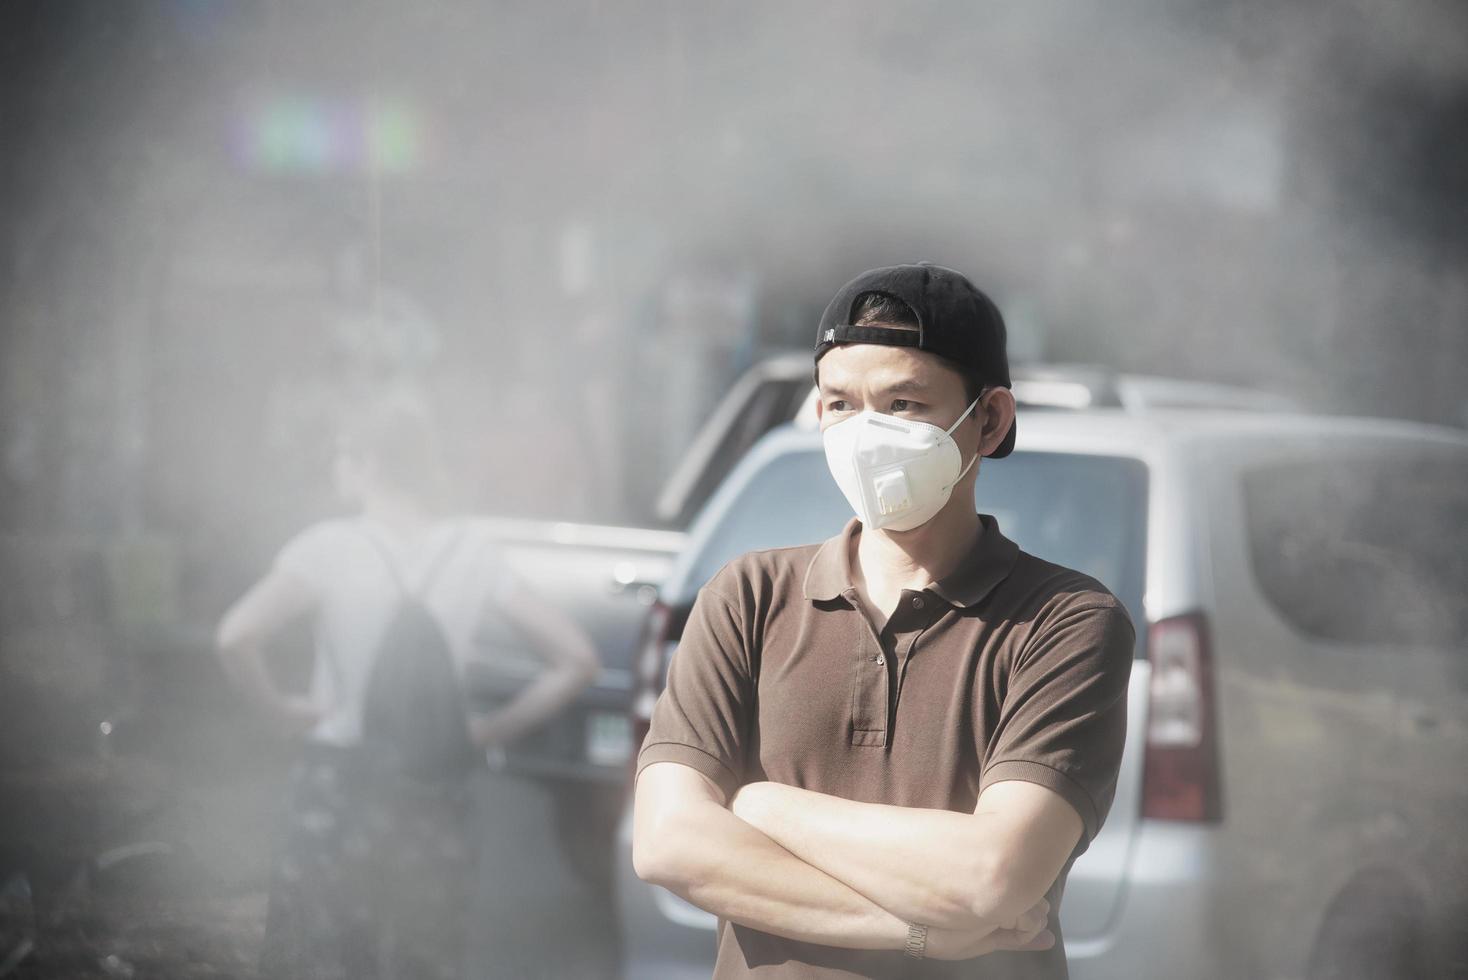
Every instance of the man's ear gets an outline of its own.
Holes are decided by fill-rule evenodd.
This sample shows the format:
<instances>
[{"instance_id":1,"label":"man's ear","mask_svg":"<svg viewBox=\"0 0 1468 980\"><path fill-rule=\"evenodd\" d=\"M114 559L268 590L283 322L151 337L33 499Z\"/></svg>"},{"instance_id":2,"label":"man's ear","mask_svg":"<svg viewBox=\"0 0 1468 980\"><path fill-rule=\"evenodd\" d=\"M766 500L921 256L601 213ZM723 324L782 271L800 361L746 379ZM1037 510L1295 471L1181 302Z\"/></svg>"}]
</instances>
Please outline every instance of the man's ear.
<instances>
[{"instance_id":1,"label":"man's ear","mask_svg":"<svg viewBox=\"0 0 1468 980\"><path fill-rule=\"evenodd\" d=\"M984 423L980 440L980 455L987 456L1001 444L1015 418L1015 403L1011 390L1004 387L995 387L985 394L982 402L974 411L984 411Z\"/></svg>"}]
</instances>

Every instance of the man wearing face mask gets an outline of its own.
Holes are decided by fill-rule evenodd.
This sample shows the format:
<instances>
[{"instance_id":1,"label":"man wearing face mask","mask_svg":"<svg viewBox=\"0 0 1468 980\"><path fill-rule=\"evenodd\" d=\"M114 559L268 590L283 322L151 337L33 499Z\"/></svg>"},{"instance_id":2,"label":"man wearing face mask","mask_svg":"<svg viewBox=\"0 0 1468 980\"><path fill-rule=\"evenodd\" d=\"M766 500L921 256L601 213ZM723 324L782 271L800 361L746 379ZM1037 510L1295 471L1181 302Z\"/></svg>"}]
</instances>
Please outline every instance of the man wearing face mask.
<instances>
[{"instance_id":1,"label":"man wearing face mask","mask_svg":"<svg viewBox=\"0 0 1468 980\"><path fill-rule=\"evenodd\" d=\"M719 917L717 977L921 977L1064 978L1066 971L1060 911L1066 874L1097 833L1111 804L1122 748L1134 629L1121 603L1096 579L1023 552L973 506L981 457L1002 458L1014 448L1015 426L1002 319L994 304L958 272L924 263L871 270L842 287L822 316L815 351L821 429L832 475L856 514L841 533L821 544L746 554L723 568L698 595L639 758L634 837L636 871Z\"/></svg>"}]
</instances>

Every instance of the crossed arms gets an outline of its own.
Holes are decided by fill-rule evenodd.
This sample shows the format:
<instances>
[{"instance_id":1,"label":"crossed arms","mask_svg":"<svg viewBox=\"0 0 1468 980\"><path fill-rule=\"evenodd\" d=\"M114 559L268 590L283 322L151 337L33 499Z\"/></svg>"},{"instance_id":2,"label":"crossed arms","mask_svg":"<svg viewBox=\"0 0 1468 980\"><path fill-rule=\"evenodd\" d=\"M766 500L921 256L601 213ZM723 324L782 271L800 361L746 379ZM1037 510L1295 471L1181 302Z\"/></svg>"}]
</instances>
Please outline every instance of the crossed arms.
<instances>
[{"instance_id":1,"label":"crossed arms","mask_svg":"<svg viewBox=\"0 0 1468 980\"><path fill-rule=\"evenodd\" d=\"M724 592L745 588L733 563L699 594L653 717L649 743L659 748L640 772L635 795L633 861L639 876L730 922L789 939L851 949L903 949L911 923L929 926L927 953L933 958L964 959L999 950L1038 950L1053 946L1044 898L1085 833L1095 835L1110 799L1106 773L1115 774L1121 754L1134 634L1129 618L1115 599L1082 590L1058 598L1020 650L1008 675L1005 715L985 751L991 782L982 788L973 813L861 803L774 783L739 784L746 751L742 737L756 706L755 672L743 637L752 634L748 601L733 601ZM1067 777L1067 770L1088 773L1088 786Z\"/></svg>"},{"instance_id":2,"label":"crossed arms","mask_svg":"<svg viewBox=\"0 0 1468 980\"><path fill-rule=\"evenodd\" d=\"M928 925L928 956L961 960L997 950L1040 950L1052 946L1045 896L1083 833L1082 817L1058 794L1035 783L1011 780L992 784L983 790L973 814L855 802L775 783L746 784L730 801L714 782L688 765L659 761L642 770L636 788L633 860L639 876L722 918L785 938L855 949L903 949L911 922Z\"/></svg>"}]
</instances>

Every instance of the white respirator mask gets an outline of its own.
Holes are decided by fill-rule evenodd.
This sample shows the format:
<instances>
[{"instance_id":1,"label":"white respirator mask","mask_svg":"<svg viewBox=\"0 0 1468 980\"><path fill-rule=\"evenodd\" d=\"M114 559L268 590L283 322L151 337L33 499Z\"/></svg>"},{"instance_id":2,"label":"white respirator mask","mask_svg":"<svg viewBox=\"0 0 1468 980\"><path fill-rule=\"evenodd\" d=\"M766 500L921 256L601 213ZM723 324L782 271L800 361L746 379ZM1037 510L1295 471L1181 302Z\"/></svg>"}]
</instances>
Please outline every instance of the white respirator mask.
<instances>
[{"instance_id":1,"label":"white respirator mask","mask_svg":"<svg viewBox=\"0 0 1468 980\"><path fill-rule=\"evenodd\" d=\"M867 410L837 422L824 430L823 441L828 466L837 484L865 528L904 531L918 527L934 517L949 500L953 487L979 458L977 452L967 465L962 464L961 453L951 434L980 402L977 397L947 431L925 422L904 419Z\"/></svg>"}]
</instances>

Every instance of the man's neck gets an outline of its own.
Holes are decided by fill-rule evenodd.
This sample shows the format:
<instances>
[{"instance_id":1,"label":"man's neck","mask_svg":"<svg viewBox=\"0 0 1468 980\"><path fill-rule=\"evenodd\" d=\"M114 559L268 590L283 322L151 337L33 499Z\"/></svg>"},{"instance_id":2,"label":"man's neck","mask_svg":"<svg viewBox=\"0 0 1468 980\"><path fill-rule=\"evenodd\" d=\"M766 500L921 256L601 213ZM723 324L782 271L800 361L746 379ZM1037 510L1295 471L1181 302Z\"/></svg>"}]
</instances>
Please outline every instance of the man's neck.
<instances>
[{"instance_id":1,"label":"man's neck","mask_svg":"<svg viewBox=\"0 0 1468 980\"><path fill-rule=\"evenodd\" d=\"M853 583L865 602L880 614L883 621L890 615L904 589L920 590L942 579L955 569L972 549L975 538L981 531L981 523L973 508L971 492L954 499L927 523L910 531L894 532L862 529L855 542L851 559Z\"/></svg>"},{"instance_id":2,"label":"man's neck","mask_svg":"<svg viewBox=\"0 0 1468 980\"><path fill-rule=\"evenodd\" d=\"M426 509L412 500L403 496L384 492L367 494L360 512L363 518L384 528L395 537L404 538L415 536L431 523L432 517Z\"/></svg>"}]
</instances>

